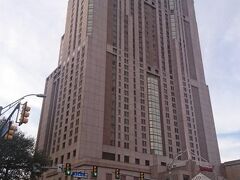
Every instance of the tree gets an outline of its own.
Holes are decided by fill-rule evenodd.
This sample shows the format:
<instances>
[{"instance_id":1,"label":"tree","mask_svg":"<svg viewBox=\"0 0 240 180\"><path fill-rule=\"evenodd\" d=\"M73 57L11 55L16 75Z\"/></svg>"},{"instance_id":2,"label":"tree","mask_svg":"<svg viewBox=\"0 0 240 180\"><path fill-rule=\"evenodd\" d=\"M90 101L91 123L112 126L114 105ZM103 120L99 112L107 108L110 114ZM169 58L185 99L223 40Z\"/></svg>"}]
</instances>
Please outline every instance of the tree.
<instances>
[{"instance_id":1,"label":"tree","mask_svg":"<svg viewBox=\"0 0 240 180\"><path fill-rule=\"evenodd\" d=\"M40 174L37 174L31 173L33 165L37 163L41 166L45 166L49 164L49 158L46 156L41 152L35 151L34 143L34 139L25 137L25 135L21 132L17 132L14 137L13 140L4 140L2 137L0 140L0 179L6 180L25 179L34 179L35 176Z\"/></svg>"}]
</instances>

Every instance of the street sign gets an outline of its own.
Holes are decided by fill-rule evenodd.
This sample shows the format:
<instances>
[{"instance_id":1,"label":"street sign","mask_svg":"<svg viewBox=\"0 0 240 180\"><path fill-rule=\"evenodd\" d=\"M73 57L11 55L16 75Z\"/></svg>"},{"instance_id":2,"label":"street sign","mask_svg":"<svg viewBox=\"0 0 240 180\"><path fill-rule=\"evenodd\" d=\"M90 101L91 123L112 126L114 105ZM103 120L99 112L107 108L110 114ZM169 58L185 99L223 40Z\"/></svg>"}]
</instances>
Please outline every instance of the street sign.
<instances>
[{"instance_id":1,"label":"street sign","mask_svg":"<svg viewBox=\"0 0 240 180\"><path fill-rule=\"evenodd\" d=\"M33 172L36 173L41 173L42 169L41 165L38 163L34 163L32 169Z\"/></svg>"},{"instance_id":2,"label":"street sign","mask_svg":"<svg viewBox=\"0 0 240 180\"><path fill-rule=\"evenodd\" d=\"M0 106L0 116L1 116L3 108L4 107Z\"/></svg>"},{"instance_id":3,"label":"street sign","mask_svg":"<svg viewBox=\"0 0 240 180\"><path fill-rule=\"evenodd\" d=\"M78 172L72 172L72 175L71 176L79 178L82 178L87 179L88 178L88 174L86 172L82 172L80 171Z\"/></svg>"},{"instance_id":4,"label":"street sign","mask_svg":"<svg viewBox=\"0 0 240 180\"><path fill-rule=\"evenodd\" d=\"M2 122L0 129L1 130L0 133L0 137L4 137L7 132L8 132L10 124L10 122L6 122L5 118Z\"/></svg>"}]
</instances>

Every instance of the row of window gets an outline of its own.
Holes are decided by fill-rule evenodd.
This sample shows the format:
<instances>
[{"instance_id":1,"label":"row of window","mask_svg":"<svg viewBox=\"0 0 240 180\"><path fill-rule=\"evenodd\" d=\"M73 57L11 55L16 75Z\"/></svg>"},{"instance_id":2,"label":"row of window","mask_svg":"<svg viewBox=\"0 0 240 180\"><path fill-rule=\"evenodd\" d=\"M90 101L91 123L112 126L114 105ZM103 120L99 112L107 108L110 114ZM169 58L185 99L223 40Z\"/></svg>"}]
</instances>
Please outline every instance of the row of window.
<instances>
[{"instance_id":1,"label":"row of window","mask_svg":"<svg viewBox=\"0 0 240 180\"><path fill-rule=\"evenodd\" d=\"M65 164L63 163L71 159L76 157L76 150L73 150L73 152L68 152L66 156L62 155L62 157L61 155L59 159L57 156L54 161L54 165L61 164ZM50 163L53 165L53 162Z\"/></svg>"},{"instance_id":2,"label":"row of window","mask_svg":"<svg viewBox=\"0 0 240 180\"><path fill-rule=\"evenodd\" d=\"M78 51L76 60L73 58L62 67L61 75L62 79L61 79L59 87L59 91L57 105L57 110L55 122L54 121L55 130L52 142L52 153L59 150L60 148L65 149L66 145L70 146L73 144L77 143L78 135L78 130L80 113L81 101L81 94L82 90L81 86L83 70L83 59L80 67L80 51ZM65 101L66 97L66 92L68 95L67 101ZM60 139L62 139L61 142L63 142L60 147ZM72 140L73 133L74 131L74 137ZM74 87L70 85L74 83ZM80 70L80 76L79 73L79 68ZM80 78L80 80L77 79ZM66 111L65 108L63 108L66 107ZM65 119L65 121L62 120ZM71 120L71 122L68 121ZM74 74L75 71L75 76ZM61 107L61 112L60 110Z\"/></svg>"}]
</instances>

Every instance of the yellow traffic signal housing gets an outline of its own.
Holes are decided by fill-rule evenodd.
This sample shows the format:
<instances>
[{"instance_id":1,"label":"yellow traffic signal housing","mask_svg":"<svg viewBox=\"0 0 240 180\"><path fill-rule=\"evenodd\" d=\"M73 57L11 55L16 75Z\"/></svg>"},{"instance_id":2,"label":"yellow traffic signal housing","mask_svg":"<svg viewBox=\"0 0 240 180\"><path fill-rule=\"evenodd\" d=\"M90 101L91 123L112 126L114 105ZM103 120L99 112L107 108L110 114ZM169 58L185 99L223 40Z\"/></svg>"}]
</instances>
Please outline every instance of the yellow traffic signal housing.
<instances>
[{"instance_id":1,"label":"yellow traffic signal housing","mask_svg":"<svg viewBox=\"0 0 240 180\"><path fill-rule=\"evenodd\" d=\"M115 179L120 179L120 169L116 168L118 169L115 169Z\"/></svg>"},{"instance_id":2,"label":"yellow traffic signal housing","mask_svg":"<svg viewBox=\"0 0 240 180\"><path fill-rule=\"evenodd\" d=\"M15 125L11 122L10 121L9 128L9 129L4 138L7 140L12 140L15 132L17 130L17 126Z\"/></svg>"},{"instance_id":3,"label":"yellow traffic signal housing","mask_svg":"<svg viewBox=\"0 0 240 180\"><path fill-rule=\"evenodd\" d=\"M31 109L28 105L27 107L27 102L25 102L22 107L22 108L19 121L19 126L24 123L24 124L28 123L28 118L30 114L29 112Z\"/></svg>"},{"instance_id":4,"label":"yellow traffic signal housing","mask_svg":"<svg viewBox=\"0 0 240 180\"><path fill-rule=\"evenodd\" d=\"M144 172L140 172L140 180L144 180Z\"/></svg>"}]
</instances>

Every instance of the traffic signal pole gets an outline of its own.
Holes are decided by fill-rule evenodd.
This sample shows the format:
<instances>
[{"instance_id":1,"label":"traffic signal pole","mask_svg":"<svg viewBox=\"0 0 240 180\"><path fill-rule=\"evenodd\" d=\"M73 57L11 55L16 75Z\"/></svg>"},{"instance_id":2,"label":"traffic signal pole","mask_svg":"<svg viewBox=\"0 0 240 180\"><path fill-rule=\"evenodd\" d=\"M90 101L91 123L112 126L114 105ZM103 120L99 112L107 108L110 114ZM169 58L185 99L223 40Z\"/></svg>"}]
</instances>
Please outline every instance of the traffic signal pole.
<instances>
[{"instance_id":1,"label":"traffic signal pole","mask_svg":"<svg viewBox=\"0 0 240 180\"><path fill-rule=\"evenodd\" d=\"M0 106L0 117L8 111L14 107L14 109L6 120L4 117L1 119L0 120L0 138L4 137L10 129L11 128L9 123L13 121L11 119L13 115L17 110L19 113L19 109L21 104L21 100L22 100L27 97L32 96L41 97L39 98L43 98L47 97L43 94L30 94L26 95L11 103L4 107ZM22 122L24 123L28 122L26 121L26 120ZM28 116L24 116L25 120L27 117ZM26 109L26 114L28 113Z\"/></svg>"},{"instance_id":2,"label":"traffic signal pole","mask_svg":"<svg viewBox=\"0 0 240 180\"><path fill-rule=\"evenodd\" d=\"M0 106L0 116L7 112L7 111L16 105L20 102L22 102L20 101L27 97L32 96L41 97L39 98L44 98L47 96L43 94L29 94L27 95L26 95L11 103L4 107ZM3 111L4 110L6 111Z\"/></svg>"}]
</instances>

